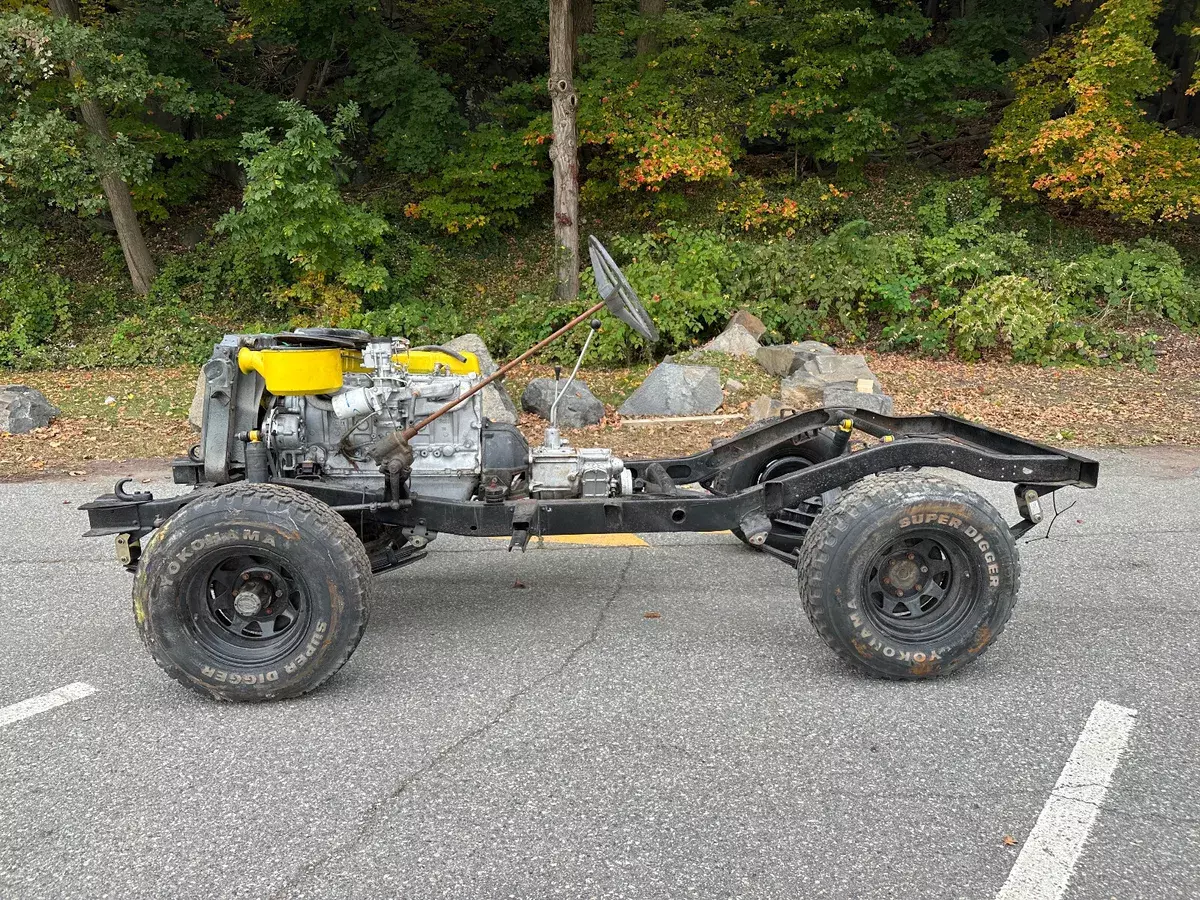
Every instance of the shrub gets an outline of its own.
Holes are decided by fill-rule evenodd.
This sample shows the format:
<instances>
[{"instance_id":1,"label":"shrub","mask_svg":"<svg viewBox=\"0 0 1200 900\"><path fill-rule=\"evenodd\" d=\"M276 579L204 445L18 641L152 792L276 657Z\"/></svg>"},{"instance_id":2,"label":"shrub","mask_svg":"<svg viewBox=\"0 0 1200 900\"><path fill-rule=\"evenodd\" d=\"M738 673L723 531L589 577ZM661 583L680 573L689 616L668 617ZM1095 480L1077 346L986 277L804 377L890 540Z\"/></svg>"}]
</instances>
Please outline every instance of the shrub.
<instances>
[{"instance_id":1,"label":"shrub","mask_svg":"<svg viewBox=\"0 0 1200 900\"><path fill-rule=\"evenodd\" d=\"M741 267L732 279L735 305L747 304L761 314L765 324L786 340L828 336L835 325L855 339L866 337L870 311L879 308L880 298L894 296L895 286L911 276L915 265L915 246L910 234L873 234L865 221L853 221L810 243L781 240L746 247Z\"/></svg>"},{"instance_id":2,"label":"shrub","mask_svg":"<svg viewBox=\"0 0 1200 900\"><path fill-rule=\"evenodd\" d=\"M1093 309L1097 307L1126 321L1137 315L1163 318L1183 327L1200 323L1200 292L1185 272L1181 258L1174 248L1162 242L1143 238L1131 247L1119 242L1094 250L1058 267L1054 273L1056 287L1077 304Z\"/></svg>"},{"instance_id":3,"label":"shrub","mask_svg":"<svg viewBox=\"0 0 1200 900\"><path fill-rule=\"evenodd\" d=\"M946 316L953 327L955 348L967 358L976 358L981 350L994 347L1001 343L1009 348L1014 359L1023 362L1045 363L1062 356L1066 348L1055 332L1061 311L1053 296L1030 279L1023 276L1008 275L995 278L967 292L962 299Z\"/></svg>"},{"instance_id":4,"label":"shrub","mask_svg":"<svg viewBox=\"0 0 1200 900\"><path fill-rule=\"evenodd\" d=\"M963 288L969 288L998 275L1024 271L1033 253L1023 232L998 230L997 225L1001 212L1001 201L990 193L985 179L975 178L933 184L924 190L915 213L924 233L918 257L938 302L953 302Z\"/></svg>"},{"instance_id":5,"label":"shrub","mask_svg":"<svg viewBox=\"0 0 1200 900\"><path fill-rule=\"evenodd\" d=\"M311 112L294 102L280 103L280 114L290 126L278 142L272 142L268 129L246 134L242 145L249 155L241 160L247 175L242 208L225 214L216 227L246 254L254 254L292 276L292 282L304 276L332 285L338 284L367 293L382 289L388 271L372 259L388 226L383 218L344 199L338 191L339 175L335 167L340 157L339 147L358 112L353 104L341 108L329 129Z\"/></svg>"},{"instance_id":6,"label":"shrub","mask_svg":"<svg viewBox=\"0 0 1200 900\"><path fill-rule=\"evenodd\" d=\"M748 177L739 181L732 198L718 202L717 209L732 228L746 233L781 234L792 238L799 231L812 226L827 231L836 223L845 194L832 185L816 179L807 179L792 189L773 196L759 179Z\"/></svg>"},{"instance_id":7,"label":"shrub","mask_svg":"<svg viewBox=\"0 0 1200 900\"><path fill-rule=\"evenodd\" d=\"M466 145L448 156L440 174L424 183L425 198L408 205L405 211L409 218L426 222L438 230L471 241L483 234L519 224L520 213L532 205L547 190L550 180L548 157L541 137L516 133L497 125L487 125L471 133Z\"/></svg>"}]
</instances>

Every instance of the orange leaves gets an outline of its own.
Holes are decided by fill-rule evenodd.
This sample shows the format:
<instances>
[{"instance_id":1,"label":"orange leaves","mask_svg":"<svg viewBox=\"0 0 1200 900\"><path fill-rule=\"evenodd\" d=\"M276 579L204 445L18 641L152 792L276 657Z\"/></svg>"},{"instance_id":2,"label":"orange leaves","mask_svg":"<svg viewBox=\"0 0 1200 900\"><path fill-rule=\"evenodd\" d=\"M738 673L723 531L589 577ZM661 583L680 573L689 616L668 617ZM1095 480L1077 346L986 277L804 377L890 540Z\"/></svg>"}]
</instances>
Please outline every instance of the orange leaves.
<instances>
[{"instance_id":1,"label":"orange leaves","mask_svg":"<svg viewBox=\"0 0 1200 900\"><path fill-rule=\"evenodd\" d=\"M1145 116L1137 102L1161 89L1163 73L1152 49L1162 0L1105 0L1075 38L1064 40L1014 75L1018 99L1006 109L994 144L987 152L995 163L996 180L1009 195L1028 196L1031 190L1056 200L1096 207L1128 220L1141 222L1188 217L1200 211L1194 199L1200 192L1200 140L1165 129Z\"/></svg>"}]
</instances>

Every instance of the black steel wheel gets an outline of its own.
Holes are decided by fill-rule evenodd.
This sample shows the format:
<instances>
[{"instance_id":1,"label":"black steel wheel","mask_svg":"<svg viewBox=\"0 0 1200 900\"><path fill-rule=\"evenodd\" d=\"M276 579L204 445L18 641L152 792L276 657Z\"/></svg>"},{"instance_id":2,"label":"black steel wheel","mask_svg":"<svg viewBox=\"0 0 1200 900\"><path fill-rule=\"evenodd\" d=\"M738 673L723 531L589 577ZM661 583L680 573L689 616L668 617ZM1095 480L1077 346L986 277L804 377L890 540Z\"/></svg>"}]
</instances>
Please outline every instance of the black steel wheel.
<instances>
[{"instance_id":1,"label":"black steel wheel","mask_svg":"<svg viewBox=\"0 0 1200 900\"><path fill-rule=\"evenodd\" d=\"M961 542L932 532L918 532L896 540L880 549L865 569L862 591L868 601L863 608L879 630L892 637L903 640L935 641L956 628L971 607L963 600L973 587L970 582L967 549Z\"/></svg>"},{"instance_id":2,"label":"black steel wheel","mask_svg":"<svg viewBox=\"0 0 1200 900\"><path fill-rule=\"evenodd\" d=\"M838 452L832 435L823 429L810 440L797 444L771 448L741 463L715 479L709 488L715 493L726 495L735 493L753 485L786 475L836 456ZM835 490L816 497L806 499L799 507L780 510L772 520L772 527L765 544L776 550L789 555L798 553L810 528L826 503L831 502L839 493ZM732 533L753 550L760 553L763 549L750 543L740 528L733 528Z\"/></svg>"},{"instance_id":3,"label":"black steel wheel","mask_svg":"<svg viewBox=\"0 0 1200 900\"><path fill-rule=\"evenodd\" d=\"M216 549L210 559L199 561L183 590L196 639L208 653L234 665L250 662L268 664L288 656L303 637L312 614L308 587L296 572L282 560L257 548L252 554L235 547Z\"/></svg>"},{"instance_id":4,"label":"black steel wheel","mask_svg":"<svg viewBox=\"0 0 1200 900\"><path fill-rule=\"evenodd\" d=\"M134 588L134 611L142 639L161 668L180 682L207 695L225 700L256 701L296 697L319 686L349 660L367 623L371 567L361 542L347 523L325 505L301 491L273 485L240 483L210 490L172 516L150 539L143 551Z\"/></svg>"},{"instance_id":5,"label":"black steel wheel","mask_svg":"<svg viewBox=\"0 0 1200 900\"><path fill-rule=\"evenodd\" d=\"M980 495L940 478L906 472L869 477L849 487L819 515L801 552L798 566L800 594L809 618L819 635L838 655L859 670L877 677L900 679L926 678L952 672L983 653L1001 632L1012 613L1019 587L1019 564L1015 541L1003 517Z\"/></svg>"}]
</instances>

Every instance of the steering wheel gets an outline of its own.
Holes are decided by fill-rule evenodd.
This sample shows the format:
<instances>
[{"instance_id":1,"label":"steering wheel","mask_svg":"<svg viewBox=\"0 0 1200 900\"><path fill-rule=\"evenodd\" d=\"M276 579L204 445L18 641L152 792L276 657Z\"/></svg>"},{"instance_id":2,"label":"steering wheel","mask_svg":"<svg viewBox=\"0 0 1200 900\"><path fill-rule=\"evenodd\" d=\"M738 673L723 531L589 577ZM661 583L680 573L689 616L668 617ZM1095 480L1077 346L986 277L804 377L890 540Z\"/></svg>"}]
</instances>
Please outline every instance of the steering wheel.
<instances>
[{"instance_id":1,"label":"steering wheel","mask_svg":"<svg viewBox=\"0 0 1200 900\"><path fill-rule=\"evenodd\" d=\"M600 241L594 235L589 237L589 251L598 292L612 315L629 326L650 344L657 342L659 335L656 327L624 274Z\"/></svg>"}]
</instances>

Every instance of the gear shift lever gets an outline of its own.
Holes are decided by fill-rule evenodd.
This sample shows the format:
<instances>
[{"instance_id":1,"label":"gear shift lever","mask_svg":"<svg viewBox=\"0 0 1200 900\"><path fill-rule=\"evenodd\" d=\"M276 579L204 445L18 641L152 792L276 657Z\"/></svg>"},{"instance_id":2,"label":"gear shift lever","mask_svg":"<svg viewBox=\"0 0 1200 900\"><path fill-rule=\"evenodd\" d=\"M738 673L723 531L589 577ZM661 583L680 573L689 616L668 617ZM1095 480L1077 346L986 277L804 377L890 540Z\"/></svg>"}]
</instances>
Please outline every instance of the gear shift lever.
<instances>
[{"instance_id":1,"label":"gear shift lever","mask_svg":"<svg viewBox=\"0 0 1200 900\"><path fill-rule=\"evenodd\" d=\"M578 359L571 374L560 390L559 383L561 375L561 366L555 366L555 397L550 410L550 425L546 431L544 445L548 448L557 449L562 445L557 425L557 411L558 405L575 379L585 356L595 335L603 325L599 319L592 319L591 328L588 334Z\"/></svg>"}]
</instances>

